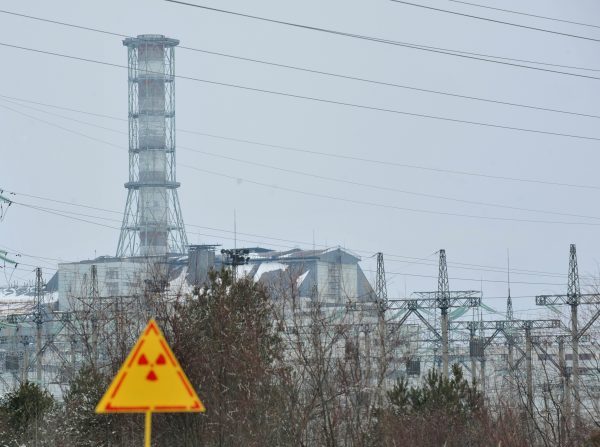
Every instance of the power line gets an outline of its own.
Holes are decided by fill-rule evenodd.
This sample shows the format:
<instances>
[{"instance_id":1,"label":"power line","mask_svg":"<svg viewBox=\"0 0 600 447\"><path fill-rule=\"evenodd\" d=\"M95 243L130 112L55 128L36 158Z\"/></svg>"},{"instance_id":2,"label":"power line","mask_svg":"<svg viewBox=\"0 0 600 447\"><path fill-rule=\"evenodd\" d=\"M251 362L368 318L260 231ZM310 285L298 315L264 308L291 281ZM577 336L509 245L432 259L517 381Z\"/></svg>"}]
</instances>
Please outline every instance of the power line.
<instances>
[{"instance_id":1,"label":"power line","mask_svg":"<svg viewBox=\"0 0 600 447\"><path fill-rule=\"evenodd\" d=\"M84 219L78 217L74 217L63 213L64 212L58 212L48 208L40 207L19 202L12 202L16 205L22 206L31 209L62 217L87 223L94 225L116 230L120 230L120 228L111 226L97 222ZM93 218L99 219L110 220L105 218L100 218L96 216L88 216ZM76 214L78 213L67 212L70 214Z\"/></svg>"},{"instance_id":2,"label":"power line","mask_svg":"<svg viewBox=\"0 0 600 447\"><path fill-rule=\"evenodd\" d=\"M447 0L454 3L455 3L493 10L495 10L520 15L548 20L553 21L571 24L583 26L596 28L600 28L600 26L596 25L573 21L572 21L545 16L522 12L523 11L518 11L505 9L484 5L464 1L456 0Z\"/></svg>"},{"instance_id":3,"label":"power line","mask_svg":"<svg viewBox=\"0 0 600 447\"><path fill-rule=\"evenodd\" d=\"M215 55L250 62L316 74L332 77L357 81L366 83L433 94L495 104L541 111L571 115L599 119L599 115L588 114L532 105L492 99L437 90L429 89L389 82L374 80L361 77L323 71L319 70L256 59L238 56L217 52L200 49L188 48L187 49L208 54Z\"/></svg>"},{"instance_id":4,"label":"power line","mask_svg":"<svg viewBox=\"0 0 600 447\"><path fill-rule=\"evenodd\" d=\"M120 220L103 217L44 207L37 207L27 204L19 203L22 205L31 207L39 211L48 212L59 216L89 223L86 219L74 218L71 215L88 217L116 222ZM470 270L505 273L504 269L491 266L458 262L453 262L449 264L455 268ZM88 208L119 214L119 212L91 206L52 199L45 197L13 192L13 194L61 203L73 206ZM534 270L525 270L512 268L511 273L520 275L537 276L552 276L565 277L561 274ZM241 232L240 234L249 236L298 244L308 245L308 242L277 238L251 233L245 233ZM187 225L188 226L213 230L221 232L232 233L232 231L223 229L191 224ZM427 261L429 259L423 258L417 258L406 256L387 253L386 256L394 258L403 258ZM392 275L403 276L413 276L434 277L427 275L421 275L403 272L387 272ZM190 234L212 237L224 238L233 240L234 237L221 236L216 236L204 233L194 232L189 231ZM418 263L414 261L396 261L392 258L387 261L396 262L407 262L411 264L418 264L432 266L438 265L435 263ZM555 283L536 283L524 281L520 281L519 284L540 285L564 285ZM245 242L256 244L260 244L265 243L262 241L239 239ZM55 260L65 262L64 260L53 258L29 256L34 258ZM468 278L452 278L458 280L480 281L480 279ZM286 248L295 248L288 245L275 244L269 242L270 245L274 245ZM500 280L483 280L487 282L505 283L504 279ZM352 249L353 251L367 253L371 254L373 251L362 250L358 249ZM322 247L328 247L324 245L318 244ZM464 265L472 267L461 267Z\"/></svg>"},{"instance_id":5,"label":"power line","mask_svg":"<svg viewBox=\"0 0 600 447\"><path fill-rule=\"evenodd\" d=\"M481 61L534 70L558 74L594 79L600 79L592 76L547 69L489 59L486 57L494 57L498 59L510 60L511 59L485 55L474 56L467 52L444 49L444 48L414 44L391 40L344 32L323 28L305 25L247 14L200 5L176 0L164 0L164 1L178 4L231 15L298 28L351 38L359 39L369 41L430 52Z\"/></svg>"},{"instance_id":6,"label":"power line","mask_svg":"<svg viewBox=\"0 0 600 447\"><path fill-rule=\"evenodd\" d=\"M477 278L450 277L449 280L460 281L484 282L487 283L506 283L506 280L496 280ZM399 272L386 271L386 274L404 276L411 277L434 278L439 278L435 275L429 275ZM514 282L515 284L528 285L535 285L558 286L565 286L567 283L556 283L534 282L521 281L519 282ZM363 269L363 271L372 273L376 273L376 270Z\"/></svg>"},{"instance_id":7,"label":"power line","mask_svg":"<svg viewBox=\"0 0 600 447\"><path fill-rule=\"evenodd\" d=\"M59 210L51 208L32 205L19 201L15 201L14 204L35 210L82 222L118 230L119 228L114 227L79 217L82 216L94 219L98 219L119 222L115 219L109 218L63 210ZM505 280L496 280L477 278L472 278L454 277L448 279L455 280L495 283L505 283ZM533 285L562 286L565 284L559 283L535 282L521 281L512 281L516 284ZM430 278L437 278L437 276L400 272L391 272L385 272L394 275ZM19 263L22 265L29 265L31 264ZM370 270L366 269L364 271L370 272ZM258 242L256 241L246 241L249 242ZM34 265L30 265L33 267L38 267Z\"/></svg>"},{"instance_id":8,"label":"power line","mask_svg":"<svg viewBox=\"0 0 600 447\"><path fill-rule=\"evenodd\" d=\"M180 146L182 149L186 149L195 152L229 160L232 160L253 165L280 171L317 178L322 180L331 181L378 189L383 189L408 194L465 203L519 210L523 211L583 218L592 219L600 219L595 216L586 216L574 214L554 212L554 211L537 210L506 205L496 204L459 199L443 196L403 190L387 187L331 177L290 169L240 159L212 153L191 148ZM121 150L126 150L119 146L94 137L88 137L96 141L102 143L108 144ZM74 120L87 125L96 126L93 124L78 120ZM38 118L28 114L20 113L25 116L34 119ZM54 125L54 123L42 120L45 124ZM62 126L56 126L64 130L70 130ZM88 136L79 132L74 132L78 135ZM57 115L63 118L70 119L72 118ZM101 128L114 131L114 129ZM472 217L482 217L480 216L474 216L468 215ZM50 113L52 112L41 111L45 113ZM14 109L8 108L9 110L14 111ZM0 107L6 107L1 105Z\"/></svg>"},{"instance_id":9,"label":"power line","mask_svg":"<svg viewBox=\"0 0 600 447\"><path fill-rule=\"evenodd\" d=\"M181 49L213 55L238 60L315 74L377 85L422 92L463 99L522 108L557 113L600 119L599 115L588 114L532 105L511 102L455 93L423 88L395 83L369 79L362 77L330 72L274 62L251 58L203 49L184 46L180 46ZM127 35L88 27L70 24L63 22L52 20L1 10L0 13L4 13L65 26L121 37L128 37Z\"/></svg>"},{"instance_id":10,"label":"power line","mask_svg":"<svg viewBox=\"0 0 600 447\"><path fill-rule=\"evenodd\" d=\"M118 211L99 207L76 203L55 199L43 196L28 194L20 192L16 192L7 190L4 190L12 194L30 198L34 198L39 200L62 204L95 210L100 211L122 215L122 213Z\"/></svg>"},{"instance_id":11,"label":"power line","mask_svg":"<svg viewBox=\"0 0 600 447\"><path fill-rule=\"evenodd\" d=\"M0 94L0 98L33 104L65 111L88 115L103 118L124 122L128 122L128 119L124 118L120 118L110 115L102 114L86 111L79 109L72 108L36 101L28 100L23 98L11 96Z\"/></svg>"},{"instance_id":12,"label":"power line","mask_svg":"<svg viewBox=\"0 0 600 447\"><path fill-rule=\"evenodd\" d=\"M552 221L529 219L512 218L495 216L486 216L430 210L419 209L366 201L352 199L324 194L315 193L286 187L267 184L247 179L241 179L249 183L265 187L278 189L289 192L305 195L361 205L419 213L440 215L469 218L488 220L511 221L529 223L559 224L566 225L584 225L595 226L600 225L600 223L580 222ZM86 136L90 139L97 142L108 144L113 147L124 150L124 148L94 137L89 136L80 132L72 131L69 129L44 120L39 120L49 125L55 126L63 130L66 130L81 136ZM181 163L180 166L222 177L236 179L241 178L199 168ZM16 112L32 119L39 119L31 115L16 111L9 107L0 104L0 107Z\"/></svg>"},{"instance_id":13,"label":"power line","mask_svg":"<svg viewBox=\"0 0 600 447\"><path fill-rule=\"evenodd\" d=\"M19 13L12 11L4 10L0 10L0 13L38 21L43 22L74 28L82 30L91 31L103 34L119 37L123 37L125 38L130 36L122 34L101 29L83 26L61 21L44 18L39 17L26 14Z\"/></svg>"},{"instance_id":14,"label":"power line","mask_svg":"<svg viewBox=\"0 0 600 447\"><path fill-rule=\"evenodd\" d=\"M500 24L526 29L536 31L584 40L596 42L600 42L600 39L577 35L551 30L509 22L463 13L458 12L409 2L402 0L389 0L395 3L401 4L444 13L480 20Z\"/></svg>"},{"instance_id":15,"label":"power line","mask_svg":"<svg viewBox=\"0 0 600 447\"><path fill-rule=\"evenodd\" d=\"M456 269L460 269L472 271L480 271L496 273L507 273L499 268L490 267L476 264L469 264L457 262L453 262L448 264ZM252 233L237 232L238 235L244 235L272 241L277 241L308 246L309 242L279 238ZM565 274L552 273L540 271L533 273L522 270L515 269L510 272L517 275L532 276L565 277ZM395 259L387 259L390 263L398 262L410 264L430 266L437 266L436 262L419 262L412 260L408 261ZM206 229L219 232L232 234L232 230L203 226L192 224L186 224L186 227L190 227ZM66 211L62 213L80 216L87 216L115 222L120 220ZM233 240L234 237L220 235L216 236L210 234L188 231L189 234L229 239ZM417 258L386 253L386 257L397 258L402 258L422 260L427 261L423 258ZM87 208L102 209L79 204L59 201L48 199L52 201L63 203L74 206L81 206ZM295 246L277 244L272 242L267 242L268 244L288 249L295 248ZM29 257L54 260L61 262L74 262L55 258L46 258L29 255ZM262 244L266 241L261 241L245 239L237 239L246 242L256 244ZM372 251L351 248L350 250L361 253L371 254ZM51 208L39 207L39 211L48 210L52 210ZM316 245L325 249L329 247L322 244ZM109 212L117 214L122 214L116 211L108 210ZM25 194L19 194L24 196L37 197ZM461 265L470 265L473 267L465 267ZM394 273L401 276L404 273ZM24 254L18 252L11 251L17 254Z\"/></svg>"},{"instance_id":16,"label":"power line","mask_svg":"<svg viewBox=\"0 0 600 447\"><path fill-rule=\"evenodd\" d=\"M267 143L254 140L245 139L181 129L181 132L189 133L212 138L259 146L269 148L320 156L374 164L385 166L392 166L448 174L485 178L494 180L511 181L544 185L585 189L600 190L600 186L565 183L533 179L485 174L476 172L445 169L397 162L390 160L383 160L356 156L337 154L296 147Z\"/></svg>"},{"instance_id":17,"label":"power line","mask_svg":"<svg viewBox=\"0 0 600 447\"><path fill-rule=\"evenodd\" d=\"M329 104L364 110L428 119L439 121L456 123L505 130L571 138L592 141L600 141L600 137L595 137L525 128L498 124L459 119L455 118L411 112L347 102L302 95L260 88L203 79L194 77L178 75L174 75L175 77L186 80L232 88L289 98L304 100L312 102ZM126 66L87 58L80 57L15 45L0 42L0 46L65 58L85 62L120 68L127 68Z\"/></svg>"},{"instance_id":18,"label":"power line","mask_svg":"<svg viewBox=\"0 0 600 447\"><path fill-rule=\"evenodd\" d=\"M322 180L375 189L380 190L416 196L436 199L468 204L493 207L521 211L562 216L567 217L574 217L599 220L600 217L574 214L542 210L485 202L460 199L451 197L412 191L354 181L329 176L325 176L293 169L285 168L238 158L228 156L195 149L179 145L179 148L214 157L238 162L264 168L315 178Z\"/></svg>"},{"instance_id":19,"label":"power line","mask_svg":"<svg viewBox=\"0 0 600 447\"><path fill-rule=\"evenodd\" d=\"M495 180L509 181L563 187L583 189L600 190L600 186L593 185L575 184L524 178L492 175L475 172L454 170L402 163L389 160L381 160L363 157L338 154L296 147L274 144L258 141L202 132L186 129L178 128L179 132L187 133L200 136L268 148L324 157L341 159L385 166L394 166L404 168L456 175L477 177ZM109 115L95 113L78 109L59 106L0 94L0 98L9 98L18 101L35 104L51 108L93 116L126 122L128 120ZM90 125L90 123L81 122Z\"/></svg>"},{"instance_id":20,"label":"power line","mask_svg":"<svg viewBox=\"0 0 600 447\"><path fill-rule=\"evenodd\" d=\"M506 270L502 270L498 268L494 267L489 267L478 265L480 266L476 268L470 267L466 267L459 264L463 263L449 263L453 269L458 269L476 271L481 271L502 274L500 273L506 274ZM387 259L386 262L393 263L403 263L419 265L424 265L434 267L438 265L437 262L428 262L410 261L394 259ZM517 273L511 270L511 273L514 273L518 275L533 276L541 276L555 278L563 278L567 275L563 274L538 272L540 273ZM394 256L388 254L386 256Z\"/></svg>"},{"instance_id":21,"label":"power line","mask_svg":"<svg viewBox=\"0 0 600 447\"><path fill-rule=\"evenodd\" d=\"M586 71L599 72L599 69L538 61L525 59L513 58L460 50L450 49L407 42L401 42L375 38L368 38L371 40L382 43L395 44L413 49L432 50L437 50L445 52L449 55L466 55L532 64L544 66L554 67ZM4 10L0 10L1 13L53 24L109 35L120 37L132 37L125 34L105 30L97 28L83 26L55 20ZM222 56L237 58L234 56L181 45L180 49L209 53ZM349 37L367 37L369 36L349 35L346 33L340 33ZM578 74L558 72L553 73L576 76ZM523 66L520 68L533 69L537 67ZM220 12L227 12L223 10L210 9ZM497 62L484 59L479 60L490 62ZM254 62L269 63L258 60ZM513 66L520 67L518 64Z\"/></svg>"},{"instance_id":22,"label":"power line","mask_svg":"<svg viewBox=\"0 0 600 447\"><path fill-rule=\"evenodd\" d=\"M74 262L73 261L65 260L66 259L47 257L37 256L27 253L20 251L18 251L4 245L0 245L3 249L8 250L10 254L11 253L17 256L21 256L29 258L36 259L44 261L70 262ZM20 194L18 195L22 195L24 194Z\"/></svg>"},{"instance_id":23,"label":"power line","mask_svg":"<svg viewBox=\"0 0 600 447\"><path fill-rule=\"evenodd\" d=\"M210 152L180 145L180 149L186 150L208 156L264 168L327 181L398 193L410 195L473 205L484 206L528 212L580 218L600 220L600 217L527 208L494 203L461 199L451 197L406 190L378 185L371 184L350 180L320 175L308 172L271 165ZM34 110L39 112L48 114L83 124L126 135L127 133L110 128L79 120L32 107L9 101L14 104Z\"/></svg>"},{"instance_id":24,"label":"power line","mask_svg":"<svg viewBox=\"0 0 600 447\"><path fill-rule=\"evenodd\" d=\"M81 124L115 133L122 135L128 135L127 132L116 129L77 119L70 116L67 116L21 103L21 102L13 100L6 99L0 94L0 100L18 107L24 108L48 115L56 117ZM119 119L119 121L125 122L129 120L123 119ZM99 114L88 113L90 115L94 115L98 116ZM45 105L46 108L50 106ZM117 147L121 148L120 146Z\"/></svg>"},{"instance_id":25,"label":"power line","mask_svg":"<svg viewBox=\"0 0 600 447\"><path fill-rule=\"evenodd\" d=\"M231 179L236 181L241 180L248 183L263 187L290 192L297 194L328 199L352 204L410 212L450 216L454 217L469 218L487 220L512 221L526 223L551 224L562 225L573 225L596 226L600 225L600 223L577 222L555 221L528 219L511 218L505 217L473 215L460 213L446 212L422 209L403 207L375 202L353 199L325 194L315 193L282 186L269 184L249 179L208 170L184 164L180 164L179 166L216 176Z\"/></svg>"},{"instance_id":26,"label":"power line","mask_svg":"<svg viewBox=\"0 0 600 447\"><path fill-rule=\"evenodd\" d=\"M123 149L122 147L107 141L90 136L84 133L73 130L57 124L33 116L12 108L5 105L0 104L0 107L26 117L32 119L42 122L52 127L58 128L64 131L87 139L104 144L111 146L118 149Z\"/></svg>"},{"instance_id":27,"label":"power line","mask_svg":"<svg viewBox=\"0 0 600 447\"><path fill-rule=\"evenodd\" d=\"M7 190L3 190L13 195L25 197L82 208L105 212L120 215L123 214L118 211L84 204L65 201L53 198ZM454 261L448 263L455 268L459 268L469 270L486 271L491 272L506 273L505 267L500 267L478 264L466 263ZM415 257L390 253L385 253L385 257L408 259L411 261L401 261L394 259L388 259L388 262L402 262L416 264L436 266L438 262L430 262L429 258ZM239 234L252 237L309 246L313 244L308 242L274 237L254 233L236 232ZM564 274L535 270L530 270L516 269L513 267L509 271L514 274L532 276L545 276L564 277ZM40 209L86 217L98 218L115 222L120 220L108 218L45 207L38 207ZM189 223L185 226L211 230L220 232L233 233L233 230L197 225ZM374 250L355 249L350 250L357 252L370 254L374 253ZM50 260L63 261L63 260L55 258L40 258ZM264 243L254 240L247 240L247 242L256 243ZM279 245L285 248L294 248L293 246L287 245ZM327 248L328 246L321 244L316 244L320 247ZM421 263L415 261L427 261ZM192 233L203 235L203 233Z\"/></svg>"}]
</instances>

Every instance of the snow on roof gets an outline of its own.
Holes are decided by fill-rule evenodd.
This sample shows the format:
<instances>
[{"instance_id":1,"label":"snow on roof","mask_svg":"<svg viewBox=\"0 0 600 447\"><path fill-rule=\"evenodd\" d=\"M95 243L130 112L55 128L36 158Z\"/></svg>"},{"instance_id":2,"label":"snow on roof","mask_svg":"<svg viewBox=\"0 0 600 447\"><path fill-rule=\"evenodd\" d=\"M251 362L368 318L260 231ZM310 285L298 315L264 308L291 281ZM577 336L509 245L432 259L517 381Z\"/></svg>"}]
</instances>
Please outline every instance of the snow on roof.
<instances>
[{"instance_id":1,"label":"snow on roof","mask_svg":"<svg viewBox=\"0 0 600 447\"><path fill-rule=\"evenodd\" d=\"M10 287L0 288L0 316L4 316L12 314L22 314L32 312L36 304L35 287L33 286L18 286L16 287ZM54 292L50 293L44 293L43 298L43 303L47 304L59 301L58 300L58 292Z\"/></svg>"},{"instance_id":2,"label":"snow on roof","mask_svg":"<svg viewBox=\"0 0 600 447\"><path fill-rule=\"evenodd\" d=\"M187 275L188 267L182 267L179 275L175 278L169 281L169 290L173 291L177 293L192 293L193 287L188 283L187 279Z\"/></svg>"},{"instance_id":3,"label":"snow on roof","mask_svg":"<svg viewBox=\"0 0 600 447\"><path fill-rule=\"evenodd\" d=\"M280 270L285 271L289 265L278 262L263 262L259 265L254 277L254 281L259 281L262 275L271 271Z\"/></svg>"},{"instance_id":4,"label":"snow on roof","mask_svg":"<svg viewBox=\"0 0 600 447\"><path fill-rule=\"evenodd\" d=\"M18 286L16 287L8 287L0 288L0 304L7 302L29 302L35 300L36 291L34 286ZM44 292L43 297L44 302L58 301L58 294L55 292L50 293Z\"/></svg>"},{"instance_id":5,"label":"snow on roof","mask_svg":"<svg viewBox=\"0 0 600 447\"><path fill-rule=\"evenodd\" d=\"M307 250L296 248L290 250L280 251L273 250L271 251L252 252L248 255L252 260L271 259L271 260L282 259L309 258L318 258L324 255L338 250L348 254L360 260L360 257L351 251L338 246L322 249L309 249Z\"/></svg>"},{"instance_id":6,"label":"snow on roof","mask_svg":"<svg viewBox=\"0 0 600 447\"><path fill-rule=\"evenodd\" d=\"M300 288L301 285L308 275L310 271L311 270L308 270L305 272L297 278L297 288Z\"/></svg>"},{"instance_id":7,"label":"snow on roof","mask_svg":"<svg viewBox=\"0 0 600 447\"><path fill-rule=\"evenodd\" d=\"M255 264L245 264L241 265L237 265L236 268L236 274L239 278L247 276L249 276L251 272L255 266Z\"/></svg>"},{"instance_id":8,"label":"snow on roof","mask_svg":"<svg viewBox=\"0 0 600 447\"><path fill-rule=\"evenodd\" d=\"M19 287L0 288L0 303L13 302L11 303L24 302L29 302L34 300L34 291L32 287L28 286L23 286Z\"/></svg>"}]
</instances>

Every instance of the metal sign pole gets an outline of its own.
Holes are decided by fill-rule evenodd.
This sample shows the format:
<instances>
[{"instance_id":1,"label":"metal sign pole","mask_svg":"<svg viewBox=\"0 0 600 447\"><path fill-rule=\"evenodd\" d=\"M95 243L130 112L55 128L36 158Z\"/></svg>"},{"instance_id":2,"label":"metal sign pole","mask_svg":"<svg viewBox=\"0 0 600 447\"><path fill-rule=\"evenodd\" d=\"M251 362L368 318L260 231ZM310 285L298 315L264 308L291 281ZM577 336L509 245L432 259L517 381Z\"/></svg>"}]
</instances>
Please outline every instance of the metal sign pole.
<instances>
[{"instance_id":1,"label":"metal sign pole","mask_svg":"<svg viewBox=\"0 0 600 447\"><path fill-rule=\"evenodd\" d=\"M152 416L152 412L149 411L145 413L145 447L151 447L151 428Z\"/></svg>"}]
</instances>

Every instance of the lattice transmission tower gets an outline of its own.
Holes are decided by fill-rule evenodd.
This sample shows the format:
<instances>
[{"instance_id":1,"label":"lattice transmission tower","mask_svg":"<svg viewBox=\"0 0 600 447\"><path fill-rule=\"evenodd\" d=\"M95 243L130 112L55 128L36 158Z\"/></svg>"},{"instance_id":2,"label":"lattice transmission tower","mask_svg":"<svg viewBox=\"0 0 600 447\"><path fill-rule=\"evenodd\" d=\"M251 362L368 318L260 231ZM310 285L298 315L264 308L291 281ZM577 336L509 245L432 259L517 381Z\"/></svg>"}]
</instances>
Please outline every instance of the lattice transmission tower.
<instances>
[{"instance_id":1,"label":"lattice transmission tower","mask_svg":"<svg viewBox=\"0 0 600 447\"><path fill-rule=\"evenodd\" d=\"M387 287L386 280L384 262L383 253L379 252L377 254L377 267L376 288L375 292L380 311L384 311L387 309L388 305Z\"/></svg>"},{"instance_id":2,"label":"lattice transmission tower","mask_svg":"<svg viewBox=\"0 0 600 447\"><path fill-rule=\"evenodd\" d=\"M574 394L574 415L576 424L580 424L581 418L580 380L579 359L579 343L581 339L588 330L600 316L600 297L597 293L587 294L582 294L580 288L576 248L575 244L571 244L569 255L568 286L566 295L542 295L536 296L536 305L549 306L554 306L560 304L570 305L571 311L571 333L572 357L572 382ZM580 305L588 305L592 306L592 317L588 319L581 329L579 325L578 309Z\"/></svg>"},{"instance_id":3,"label":"lattice transmission tower","mask_svg":"<svg viewBox=\"0 0 600 447\"><path fill-rule=\"evenodd\" d=\"M507 278L508 292L506 310L506 319L508 320L512 320L513 318L513 308L510 287L510 260L507 251Z\"/></svg>"},{"instance_id":4,"label":"lattice transmission tower","mask_svg":"<svg viewBox=\"0 0 600 447\"><path fill-rule=\"evenodd\" d=\"M176 182L175 149L175 47L180 41L159 35L141 35L136 38L127 38L122 42L128 49L129 181L125 184L128 194L117 251L117 257L140 256L163 256L169 254L183 254L188 243L177 192L180 183Z\"/></svg>"}]
</instances>

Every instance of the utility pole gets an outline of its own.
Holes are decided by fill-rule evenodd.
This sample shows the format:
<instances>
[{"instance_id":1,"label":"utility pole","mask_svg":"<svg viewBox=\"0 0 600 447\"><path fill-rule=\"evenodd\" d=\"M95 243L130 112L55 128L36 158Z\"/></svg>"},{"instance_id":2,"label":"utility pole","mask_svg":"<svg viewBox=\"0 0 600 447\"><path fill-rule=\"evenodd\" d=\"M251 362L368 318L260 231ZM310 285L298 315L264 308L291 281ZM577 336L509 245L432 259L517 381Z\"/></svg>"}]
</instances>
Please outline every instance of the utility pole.
<instances>
[{"instance_id":1,"label":"utility pole","mask_svg":"<svg viewBox=\"0 0 600 447\"><path fill-rule=\"evenodd\" d=\"M481 390L484 396L486 395L486 358L483 354L480 358L480 384Z\"/></svg>"},{"instance_id":2,"label":"utility pole","mask_svg":"<svg viewBox=\"0 0 600 447\"><path fill-rule=\"evenodd\" d=\"M385 271L383 253L378 251L377 256L377 272L375 293L376 293L378 316L378 372L379 382L383 383L385 375L387 352L386 340L387 331L386 320L385 318L388 307L387 285ZM378 401L380 405L383 403L383 393L378 393Z\"/></svg>"},{"instance_id":3,"label":"utility pole","mask_svg":"<svg viewBox=\"0 0 600 447\"><path fill-rule=\"evenodd\" d=\"M524 358L526 365L527 399L528 410L533 412L533 380L532 353L532 335L530 331L540 329L553 329L560 328L560 320L513 320L469 321L454 321L450 323L451 329L467 329L474 334L476 329L478 328L484 331L493 331L492 335L484 338L482 345L479 349L481 350L480 357L485 358L485 350L498 335L502 335L520 351L522 355L520 359L515 364L509 357L509 368L516 369ZM525 331L526 344L524 353L515 343L513 339L515 331Z\"/></svg>"},{"instance_id":4,"label":"utility pole","mask_svg":"<svg viewBox=\"0 0 600 447\"><path fill-rule=\"evenodd\" d=\"M441 313L442 350L443 376L447 378L449 370L449 361L448 324L449 292L449 285L445 250L441 249L439 257L438 290L438 294L436 298L436 306L440 309Z\"/></svg>"},{"instance_id":5,"label":"utility pole","mask_svg":"<svg viewBox=\"0 0 600 447\"><path fill-rule=\"evenodd\" d=\"M570 426L571 412L572 407L571 400L571 379L570 381L571 372L566 364L565 347L565 340L570 340L572 335L563 334L559 334L553 337L543 336L545 337L536 336L532 337L532 344L539 349L547 360L559 371L561 377L562 397L561 419L559 428L561 436L565 436ZM550 354L544 349L543 344L548 342L549 340L558 342L558 362L556 362ZM591 338L587 335L583 335L579 338L579 342L590 342Z\"/></svg>"},{"instance_id":6,"label":"utility pole","mask_svg":"<svg viewBox=\"0 0 600 447\"><path fill-rule=\"evenodd\" d=\"M42 386L42 332L44 319L42 312L43 290L42 269L39 267L35 269L36 273L35 296L35 309L33 319L36 326L36 378L38 386Z\"/></svg>"},{"instance_id":7,"label":"utility pole","mask_svg":"<svg viewBox=\"0 0 600 447\"><path fill-rule=\"evenodd\" d=\"M510 261L508 253L508 249L507 251L507 274L508 294L507 298L506 315L506 319L508 320L512 320L513 318L513 309L510 288Z\"/></svg>"},{"instance_id":8,"label":"utility pole","mask_svg":"<svg viewBox=\"0 0 600 447\"><path fill-rule=\"evenodd\" d=\"M570 404L571 404L569 384L569 377L567 373L566 364L565 352L564 345L564 338L560 337L558 341L559 347L559 362L561 373L561 378L563 393L563 402L562 417L564 421L564 426L568 426L570 418L569 418L571 411Z\"/></svg>"},{"instance_id":9,"label":"utility pole","mask_svg":"<svg viewBox=\"0 0 600 447\"><path fill-rule=\"evenodd\" d=\"M92 264L91 269L91 283L92 281L91 290L91 312L92 334L92 358L95 366L97 365L98 357L98 309L99 293L97 271L97 266Z\"/></svg>"},{"instance_id":10,"label":"utility pole","mask_svg":"<svg viewBox=\"0 0 600 447\"><path fill-rule=\"evenodd\" d=\"M524 328L525 332L526 352L526 364L527 398L527 408L532 418L534 413L533 400L533 389L532 366L532 351L531 328L531 324L527 324Z\"/></svg>"},{"instance_id":11,"label":"utility pole","mask_svg":"<svg viewBox=\"0 0 600 447\"><path fill-rule=\"evenodd\" d=\"M514 352L513 341L512 337L507 339L508 353L509 377L509 399L512 405L515 400L515 391L514 360ZM511 321L513 320L513 310L510 286L510 261L509 252L507 248L507 282L508 290L506 310L506 320Z\"/></svg>"},{"instance_id":12,"label":"utility pole","mask_svg":"<svg viewBox=\"0 0 600 447\"><path fill-rule=\"evenodd\" d=\"M508 352L508 361L509 383L509 399L512 406L515 401L515 381L516 383L514 371L515 370L514 363L514 345L512 336L507 338Z\"/></svg>"},{"instance_id":13,"label":"utility pole","mask_svg":"<svg viewBox=\"0 0 600 447\"><path fill-rule=\"evenodd\" d=\"M438 292L414 292L419 298L387 300L391 303L389 309L399 311L407 311L398 322L394 321L394 326L399 329L411 315L416 316L429 329L439 343L440 340L448 346L448 325L442 326L442 331L446 330L445 338L438 331L423 315L419 310L424 309L438 308L440 303L437 298ZM444 304L446 311L451 308L458 307L477 307L481 305L481 297L480 292L473 290L465 291L449 291L446 296ZM443 363L448 364L448 355ZM447 347L443 352L449 353ZM448 377L446 368L446 377Z\"/></svg>"},{"instance_id":14,"label":"utility pole","mask_svg":"<svg viewBox=\"0 0 600 447\"><path fill-rule=\"evenodd\" d=\"M578 308L580 304L593 305L600 305L600 297L595 294L581 294L580 289L576 248L575 244L570 244L570 251L567 295L544 295L536 296L536 305L552 305L565 304L570 306L571 312L571 341L573 358L572 362L572 382L574 394L574 414L576 427L579 424L581 415L580 386L579 381L579 343L580 339L596 320L600 315L600 309L597 309L591 319L579 331L578 324Z\"/></svg>"},{"instance_id":15,"label":"utility pole","mask_svg":"<svg viewBox=\"0 0 600 447\"><path fill-rule=\"evenodd\" d=\"M28 347L30 343L30 337L28 336L22 336L22 343L24 348L23 359L23 365L22 382L28 382L29 380L29 351Z\"/></svg>"},{"instance_id":16,"label":"utility pole","mask_svg":"<svg viewBox=\"0 0 600 447\"><path fill-rule=\"evenodd\" d=\"M575 244L570 244L570 250L567 301L571 308L572 354L573 377L575 405L575 421L578 425L580 416L580 401L579 378L579 345L578 322L578 312L579 298L581 294L580 288L576 250Z\"/></svg>"},{"instance_id":17,"label":"utility pole","mask_svg":"<svg viewBox=\"0 0 600 447\"><path fill-rule=\"evenodd\" d=\"M382 252L377 252L377 268L376 287L375 291L377 299L378 304L380 309L380 313L383 314L387 308L388 304L387 299L387 289L385 272L384 261Z\"/></svg>"},{"instance_id":18,"label":"utility pole","mask_svg":"<svg viewBox=\"0 0 600 447\"><path fill-rule=\"evenodd\" d=\"M439 255L438 290L435 292L415 292L415 294L424 300L429 301L431 307L440 309L441 313L441 333L440 337L442 344L442 368L443 376L447 378L449 370L449 339L448 310L452 307L478 307L481 303L481 294L477 291L449 291L449 285L446 256L445 249L440 249ZM438 331L433 331L435 335ZM429 323L425 324L429 327Z\"/></svg>"}]
</instances>

